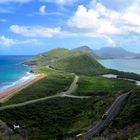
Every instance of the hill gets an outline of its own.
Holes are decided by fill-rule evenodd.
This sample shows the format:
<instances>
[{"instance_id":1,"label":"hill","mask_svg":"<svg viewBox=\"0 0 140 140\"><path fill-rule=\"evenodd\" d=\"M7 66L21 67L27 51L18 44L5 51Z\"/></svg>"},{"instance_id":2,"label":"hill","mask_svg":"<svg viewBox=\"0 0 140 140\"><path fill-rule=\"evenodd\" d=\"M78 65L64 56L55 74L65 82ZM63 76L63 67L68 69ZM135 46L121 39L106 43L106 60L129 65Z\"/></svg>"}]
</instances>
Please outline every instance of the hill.
<instances>
[{"instance_id":1,"label":"hill","mask_svg":"<svg viewBox=\"0 0 140 140\"><path fill-rule=\"evenodd\" d=\"M66 71L73 72L79 74L84 74L88 75L95 74L100 74L105 72L106 70L102 65L98 63L96 59L92 56L86 53L72 53L72 54L59 60L54 62L52 65L54 68Z\"/></svg>"},{"instance_id":2,"label":"hill","mask_svg":"<svg viewBox=\"0 0 140 140\"><path fill-rule=\"evenodd\" d=\"M108 58L106 57L114 59L121 58L134 58L138 56L138 54L131 52L128 51L120 47L110 48L112 47L105 47L103 48L102 48L98 51L96 51L96 55L97 53L100 57L104 58Z\"/></svg>"},{"instance_id":3,"label":"hill","mask_svg":"<svg viewBox=\"0 0 140 140\"><path fill-rule=\"evenodd\" d=\"M27 62L24 63L30 65L44 66L49 65L55 69L57 69L61 70L75 73L80 74L84 74L88 75L95 74L99 74L106 73L107 69L100 64L93 56L88 53L80 52L76 52L61 48L59 49L54 49L48 52L46 52L37 56L31 60Z\"/></svg>"},{"instance_id":4,"label":"hill","mask_svg":"<svg viewBox=\"0 0 140 140\"><path fill-rule=\"evenodd\" d=\"M25 62L24 63L24 64L31 65L45 65L49 64L54 61L59 59L69 54L70 51L68 49L62 48L58 48L51 50L47 52L42 53L33 58L32 59Z\"/></svg>"},{"instance_id":5,"label":"hill","mask_svg":"<svg viewBox=\"0 0 140 140\"><path fill-rule=\"evenodd\" d=\"M79 52L84 52L88 53L92 55L97 59L118 59L123 58L127 59L125 58L130 58L134 59L136 58L140 58L140 54L134 53L135 52L130 52L120 47L113 47L115 48L109 47L104 47L98 50L93 50L87 46L83 46L78 48L72 50L72 51Z\"/></svg>"},{"instance_id":6,"label":"hill","mask_svg":"<svg viewBox=\"0 0 140 140\"><path fill-rule=\"evenodd\" d=\"M82 52L93 53L93 50L87 46L83 46L73 49L72 50L72 51L77 52Z\"/></svg>"},{"instance_id":7,"label":"hill","mask_svg":"<svg viewBox=\"0 0 140 140\"><path fill-rule=\"evenodd\" d=\"M73 49L72 50L72 51L77 52L84 52L88 53L98 59L100 59L99 55L96 54L92 49L87 46L83 46Z\"/></svg>"}]
</instances>

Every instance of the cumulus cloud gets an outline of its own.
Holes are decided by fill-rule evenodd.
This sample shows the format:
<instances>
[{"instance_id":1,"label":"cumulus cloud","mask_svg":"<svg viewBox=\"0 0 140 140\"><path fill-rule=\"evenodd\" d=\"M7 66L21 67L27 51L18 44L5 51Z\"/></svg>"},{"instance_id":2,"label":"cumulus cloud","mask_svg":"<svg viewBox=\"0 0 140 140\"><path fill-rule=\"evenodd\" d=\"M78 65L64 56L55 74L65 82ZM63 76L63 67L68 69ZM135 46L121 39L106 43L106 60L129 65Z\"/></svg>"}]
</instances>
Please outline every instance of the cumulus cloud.
<instances>
[{"instance_id":1,"label":"cumulus cloud","mask_svg":"<svg viewBox=\"0 0 140 140\"><path fill-rule=\"evenodd\" d=\"M17 40L5 37L3 34L1 37L0 35L0 43L1 45L9 47L10 46L16 45L20 45L33 44L40 44L40 42L39 41L35 39L21 40Z\"/></svg>"},{"instance_id":2,"label":"cumulus cloud","mask_svg":"<svg viewBox=\"0 0 140 140\"><path fill-rule=\"evenodd\" d=\"M40 14L45 15L46 13L46 6L44 5L42 5L39 10Z\"/></svg>"},{"instance_id":3,"label":"cumulus cloud","mask_svg":"<svg viewBox=\"0 0 140 140\"><path fill-rule=\"evenodd\" d=\"M1 37L0 35L0 43L5 46L10 46L16 43L15 42L13 39L7 38L6 37L2 35Z\"/></svg>"},{"instance_id":4,"label":"cumulus cloud","mask_svg":"<svg viewBox=\"0 0 140 140\"><path fill-rule=\"evenodd\" d=\"M54 28L50 28L42 26L25 26L11 25L10 28L10 30L14 33L22 35L28 37L53 37L55 35L61 34L61 28L59 27Z\"/></svg>"},{"instance_id":5,"label":"cumulus cloud","mask_svg":"<svg viewBox=\"0 0 140 140\"><path fill-rule=\"evenodd\" d=\"M140 34L140 20L139 16L140 10L139 8L140 4L140 0L137 0L133 2L133 4L127 7L122 11L118 11L109 9L106 7L101 3L95 3L95 1L93 1L94 6L95 5L94 9L93 7L87 8L85 6L81 5L78 6L78 8L73 17L71 17L68 21L68 25L74 28L81 30L86 33L90 35L96 35L94 34L105 35L123 35L131 33L135 33Z\"/></svg>"}]
</instances>

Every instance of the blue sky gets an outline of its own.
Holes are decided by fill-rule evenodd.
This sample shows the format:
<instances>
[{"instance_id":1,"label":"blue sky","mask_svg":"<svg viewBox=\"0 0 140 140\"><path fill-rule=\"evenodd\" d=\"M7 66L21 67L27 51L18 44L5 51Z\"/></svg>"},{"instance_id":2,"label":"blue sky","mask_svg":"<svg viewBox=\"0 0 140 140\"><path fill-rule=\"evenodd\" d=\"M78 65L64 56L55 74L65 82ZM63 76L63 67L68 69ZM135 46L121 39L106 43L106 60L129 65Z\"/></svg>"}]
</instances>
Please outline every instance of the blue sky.
<instances>
[{"instance_id":1,"label":"blue sky","mask_svg":"<svg viewBox=\"0 0 140 140\"><path fill-rule=\"evenodd\" d=\"M140 0L112 0L93 0L0 0L0 55L9 54L37 54L44 51L59 47L63 47L71 49L77 47L84 45L88 45L93 49L97 49L108 46L111 47L122 47L128 50L136 52L140 52L140 12Z\"/></svg>"}]
</instances>

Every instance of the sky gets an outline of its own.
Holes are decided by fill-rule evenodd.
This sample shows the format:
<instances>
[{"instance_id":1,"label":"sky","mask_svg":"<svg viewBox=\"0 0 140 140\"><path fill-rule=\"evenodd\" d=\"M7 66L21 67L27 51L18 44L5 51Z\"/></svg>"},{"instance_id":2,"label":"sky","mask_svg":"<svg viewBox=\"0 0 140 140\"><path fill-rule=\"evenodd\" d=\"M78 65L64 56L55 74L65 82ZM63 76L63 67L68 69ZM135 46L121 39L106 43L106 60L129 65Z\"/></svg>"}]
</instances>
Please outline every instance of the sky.
<instances>
[{"instance_id":1,"label":"sky","mask_svg":"<svg viewBox=\"0 0 140 140\"><path fill-rule=\"evenodd\" d=\"M70 49L85 45L89 46L93 49L99 49L103 47L121 47L130 51L140 53L140 0L0 0L0 55L28 55L37 54L51 49L60 47Z\"/></svg>"}]
</instances>

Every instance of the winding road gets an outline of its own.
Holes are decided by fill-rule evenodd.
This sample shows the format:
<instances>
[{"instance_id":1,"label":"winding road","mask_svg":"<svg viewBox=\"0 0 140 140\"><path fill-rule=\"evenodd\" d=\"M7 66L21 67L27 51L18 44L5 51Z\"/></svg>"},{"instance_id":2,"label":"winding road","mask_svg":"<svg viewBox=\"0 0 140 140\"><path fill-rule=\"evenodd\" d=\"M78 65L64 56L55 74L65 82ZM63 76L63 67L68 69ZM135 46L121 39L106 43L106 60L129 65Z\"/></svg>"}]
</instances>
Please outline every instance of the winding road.
<instances>
[{"instance_id":1,"label":"winding road","mask_svg":"<svg viewBox=\"0 0 140 140\"><path fill-rule=\"evenodd\" d=\"M51 96L37 99L29 101L28 101L21 103L9 105L1 107L0 106L0 110L2 110L12 108L24 106L26 105L35 103L46 100L58 97L63 97L78 98L87 98L89 97L81 96L76 96L70 95L71 93L75 91L77 87L77 83L79 79L79 76L75 75L74 79L70 86L68 90L64 92L61 92L56 95Z\"/></svg>"},{"instance_id":2,"label":"winding road","mask_svg":"<svg viewBox=\"0 0 140 140\"><path fill-rule=\"evenodd\" d=\"M107 112L108 115L107 116L105 119L101 119L98 123L86 132L83 134L84 139L88 139L92 138L92 137L100 132L111 120L116 114L119 110L120 106L124 103L124 100L128 97L129 93L124 93L126 94L121 95L118 97L117 98L106 112Z\"/></svg>"},{"instance_id":3,"label":"winding road","mask_svg":"<svg viewBox=\"0 0 140 140\"><path fill-rule=\"evenodd\" d=\"M117 97L117 98L106 112L107 112L107 114L106 118L102 119L94 126L86 132L82 134L82 138L87 140L88 139L89 139L98 134L111 120L116 114L119 110L120 107L126 98L128 97L129 93L130 92L126 93ZM29 101L24 102L22 103L9 105L1 107L0 106L0 110L3 110L12 108L19 107L35 103L46 100L58 97L62 97L79 98L88 98L90 97L82 96L76 96L70 95L71 93L75 91L77 87L77 83L79 79L79 76L73 73L71 73L75 75L74 78L74 79L70 86L68 90L64 92L60 92L59 94L47 97L42 98ZM48 68L52 70L56 70L54 69L49 66L45 66Z\"/></svg>"}]
</instances>

